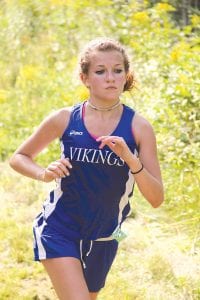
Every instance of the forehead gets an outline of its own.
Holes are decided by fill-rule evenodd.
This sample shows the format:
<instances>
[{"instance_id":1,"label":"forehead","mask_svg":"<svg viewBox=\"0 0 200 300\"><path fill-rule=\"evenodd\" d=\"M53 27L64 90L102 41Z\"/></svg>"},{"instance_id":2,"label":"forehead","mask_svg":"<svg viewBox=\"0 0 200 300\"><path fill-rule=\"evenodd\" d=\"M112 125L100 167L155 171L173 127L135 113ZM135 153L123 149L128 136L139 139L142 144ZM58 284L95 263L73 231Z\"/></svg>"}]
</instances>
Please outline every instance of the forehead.
<instances>
[{"instance_id":1,"label":"forehead","mask_svg":"<svg viewBox=\"0 0 200 300\"><path fill-rule=\"evenodd\" d=\"M90 65L94 67L96 66L119 65L124 65L124 60L123 56L120 52L116 50L99 51L95 50L97 51L93 51L90 55Z\"/></svg>"}]
</instances>

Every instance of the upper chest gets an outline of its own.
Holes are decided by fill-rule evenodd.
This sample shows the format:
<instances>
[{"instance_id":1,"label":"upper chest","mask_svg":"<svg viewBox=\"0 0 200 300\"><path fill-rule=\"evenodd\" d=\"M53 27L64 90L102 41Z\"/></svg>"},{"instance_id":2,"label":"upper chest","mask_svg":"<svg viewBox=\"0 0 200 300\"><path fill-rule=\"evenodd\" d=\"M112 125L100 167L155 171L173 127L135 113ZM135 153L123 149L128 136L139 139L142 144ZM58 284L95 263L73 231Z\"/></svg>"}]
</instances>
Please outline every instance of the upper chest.
<instances>
[{"instance_id":1,"label":"upper chest","mask_svg":"<svg viewBox=\"0 0 200 300\"><path fill-rule=\"evenodd\" d=\"M132 129L132 121L134 114L134 112L127 111L125 107L122 110L121 114L108 118L103 119L93 115L86 115L83 117L80 109L76 109L72 114L69 124L62 138L63 144L67 150L71 147L88 148L86 149L93 148L98 149L100 143L96 141L97 137L110 135L123 137L123 138L133 151L135 147L135 143L133 134Z\"/></svg>"},{"instance_id":2,"label":"upper chest","mask_svg":"<svg viewBox=\"0 0 200 300\"><path fill-rule=\"evenodd\" d=\"M89 133L97 137L105 135L112 135L117 128L121 120L121 115L119 115L119 116L107 118L104 118L92 116L86 116L83 121L86 129Z\"/></svg>"},{"instance_id":3,"label":"upper chest","mask_svg":"<svg viewBox=\"0 0 200 300\"><path fill-rule=\"evenodd\" d=\"M111 111L107 111L103 112L99 111L91 110L91 108L86 106L87 105L83 105L81 113L81 118L84 125L87 131L92 135L97 137L105 135L112 135L115 130L117 129L121 122L124 114L124 106L120 105L122 106L117 107L117 109Z\"/></svg>"}]
</instances>

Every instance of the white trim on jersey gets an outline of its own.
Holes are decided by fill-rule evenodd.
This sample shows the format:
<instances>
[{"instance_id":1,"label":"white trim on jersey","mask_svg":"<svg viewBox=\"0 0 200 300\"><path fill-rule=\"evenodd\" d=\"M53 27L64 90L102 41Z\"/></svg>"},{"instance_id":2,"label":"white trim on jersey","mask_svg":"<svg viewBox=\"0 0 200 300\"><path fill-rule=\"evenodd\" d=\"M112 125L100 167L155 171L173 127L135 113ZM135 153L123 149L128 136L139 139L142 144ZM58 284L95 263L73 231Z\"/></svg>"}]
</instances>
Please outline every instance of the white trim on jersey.
<instances>
[{"instance_id":1,"label":"white trim on jersey","mask_svg":"<svg viewBox=\"0 0 200 300\"><path fill-rule=\"evenodd\" d=\"M41 226L38 226L37 222L37 218L35 221L34 228L36 241L38 249L38 255L39 259L45 259L46 257L46 252L41 240L41 235L43 230L46 225L45 221Z\"/></svg>"},{"instance_id":2,"label":"white trim on jersey","mask_svg":"<svg viewBox=\"0 0 200 300\"><path fill-rule=\"evenodd\" d=\"M42 259L46 259L46 252L44 246L43 246L41 238L43 230L46 225L46 223L44 219L43 218L43 222L39 227L38 224L38 218L37 218L34 223L34 226L36 241L38 249L38 256L40 260ZM60 186L60 182L58 186L54 191L54 199L53 203L50 203L50 194L46 201L43 213L43 217L46 219L52 214L56 207L56 204L62 195L63 193L61 190Z\"/></svg>"},{"instance_id":3,"label":"white trim on jersey","mask_svg":"<svg viewBox=\"0 0 200 300\"><path fill-rule=\"evenodd\" d=\"M62 159L65 158L64 151L64 145L61 139L60 143L61 153L61 157Z\"/></svg>"},{"instance_id":4,"label":"white trim on jersey","mask_svg":"<svg viewBox=\"0 0 200 300\"><path fill-rule=\"evenodd\" d=\"M129 177L126 183L126 185L125 192L121 198L120 202L119 203L119 209L118 222L118 226L120 226L122 219L123 215L122 214L125 207L129 202L129 196L131 193L133 188L134 182L134 178L131 173L130 170L128 174ZM131 208L128 214L129 215L131 211Z\"/></svg>"},{"instance_id":5,"label":"white trim on jersey","mask_svg":"<svg viewBox=\"0 0 200 300\"><path fill-rule=\"evenodd\" d=\"M61 190L60 186L60 182L57 181L58 186L57 187L53 192L54 194L53 199L53 203L50 202L50 193L49 196L45 202L44 205L44 213L43 211L44 215L45 219L46 219L52 214L56 207L56 205L58 201L61 197L63 193ZM61 181L60 179L59 181Z\"/></svg>"}]
</instances>

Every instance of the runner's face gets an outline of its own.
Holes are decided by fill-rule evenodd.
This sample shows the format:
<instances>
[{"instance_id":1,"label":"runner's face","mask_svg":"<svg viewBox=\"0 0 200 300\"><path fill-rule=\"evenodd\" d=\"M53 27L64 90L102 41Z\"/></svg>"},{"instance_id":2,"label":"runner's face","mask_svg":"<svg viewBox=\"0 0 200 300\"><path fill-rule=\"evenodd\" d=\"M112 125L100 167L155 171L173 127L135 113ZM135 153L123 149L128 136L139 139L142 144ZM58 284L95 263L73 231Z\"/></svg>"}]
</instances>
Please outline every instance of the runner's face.
<instances>
[{"instance_id":1,"label":"runner's face","mask_svg":"<svg viewBox=\"0 0 200 300\"><path fill-rule=\"evenodd\" d=\"M120 95L123 91L126 80L126 74L124 66L124 60L122 55L119 51L113 50L111 51L96 51L91 54L90 61L90 65L88 73L85 77L84 84L89 88L90 94L90 99L98 101L114 102L118 100Z\"/></svg>"}]
</instances>

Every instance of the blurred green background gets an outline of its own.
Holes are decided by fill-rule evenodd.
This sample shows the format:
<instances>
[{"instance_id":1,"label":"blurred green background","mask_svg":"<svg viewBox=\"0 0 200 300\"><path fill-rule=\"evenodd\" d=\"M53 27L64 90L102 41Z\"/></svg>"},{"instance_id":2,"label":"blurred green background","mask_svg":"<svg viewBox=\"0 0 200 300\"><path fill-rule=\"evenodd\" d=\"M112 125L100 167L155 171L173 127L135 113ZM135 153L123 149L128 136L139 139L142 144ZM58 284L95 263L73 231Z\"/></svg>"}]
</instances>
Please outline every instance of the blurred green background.
<instances>
[{"instance_id":1,"label":"blurred green background","mask_svg":"<svg viewBox=\"0 0 200 300\"><path fill-rule=\"evenodd\" d=\"M82 85L78 77L78 68L77 64L79 52L88 41L99 36L108 36L116 39L125 45L131 59L131 66L136 75L137 83L137 88L123 95L122 101L135 109L149 120L154 127L157 138L159 155L164 182L166 198L163 210L167 217L167 221L180 222L186 225L190 239L195 242L195 249L200 247L199 229L200 213L199 189L200 183L199 167L200 155L200 130L199 126L200 106L199 96L200 88L200 26L199 1L175 0L161 1L135 0L125 1L95 0L48 0L44 1L34 0L14 0L6 1L0 0L0 148L2 195L10 193L16 196L19 178L14 176L6 167L8 159L22 141L24 141L49 113L64 106L70 106L87 98L88 92ZM45 166L53 159L57 159L59 155L59 142L55 141L50 147L39 155L38 161ZM26 197L23 202L29 206L33 201L30 192L37 188L28 182L28 189L22 192ZM7 220L4 213L2 228L13 218L11 207L7 206L2 211L8 213ZM144 200L139 198L138 205L143 211L150 210ZM5 292L0 299L13 299L8 293L7 297ZM3 236L2 253L5 249L6 236ZM15 299L41 299L20 297Z\"/></svg>"}]
</instances>

